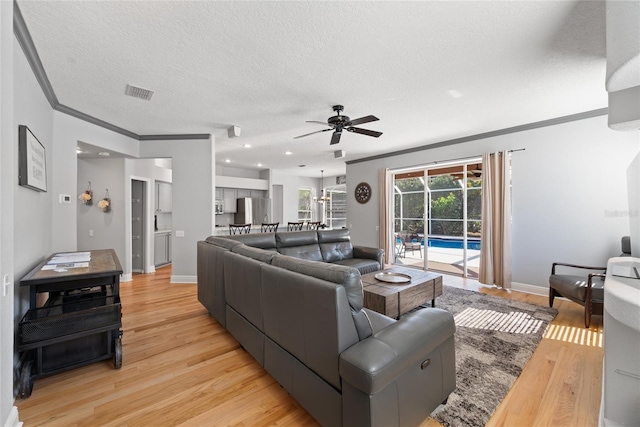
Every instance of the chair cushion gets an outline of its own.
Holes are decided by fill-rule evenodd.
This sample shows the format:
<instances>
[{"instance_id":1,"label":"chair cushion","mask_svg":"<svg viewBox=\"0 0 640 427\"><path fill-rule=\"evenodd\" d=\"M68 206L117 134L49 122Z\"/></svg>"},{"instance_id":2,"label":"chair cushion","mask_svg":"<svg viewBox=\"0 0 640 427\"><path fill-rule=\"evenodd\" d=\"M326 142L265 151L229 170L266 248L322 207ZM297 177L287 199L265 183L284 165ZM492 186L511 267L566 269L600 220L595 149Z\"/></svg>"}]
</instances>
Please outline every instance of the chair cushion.
<instances>
[{"instance_id":1,"label":"chair cushion","mask_svg":"<svg viewBox=\"0 0 640 427\"><path fill-rule=\"evenodd\" d=\"M572 297L581 301L585 301L586 297L587 280L588 280L586 276L569 275L551 275L549 279L550 286L563 296ZM602 277L594 277L592 285L592 300L604 300L604 281Z\"/></svg>"}]
</instances>

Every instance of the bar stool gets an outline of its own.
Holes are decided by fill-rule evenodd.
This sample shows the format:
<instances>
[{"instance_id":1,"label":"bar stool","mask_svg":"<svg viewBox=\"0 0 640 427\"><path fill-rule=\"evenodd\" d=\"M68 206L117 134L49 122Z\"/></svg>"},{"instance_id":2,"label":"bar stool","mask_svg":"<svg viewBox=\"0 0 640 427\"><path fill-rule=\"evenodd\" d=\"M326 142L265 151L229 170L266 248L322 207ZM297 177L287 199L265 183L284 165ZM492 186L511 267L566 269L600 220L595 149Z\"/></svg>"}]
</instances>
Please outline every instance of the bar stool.
<instances>
[{"instance_id":1,"label":"bar stool","mask_svg":"<svg viewBox=\"0 0 640 427\"><path fill-rule=\"evenodd\" d=\"M241 234L250 234L251 224L230 224L229 227L229 231L230 235Z\"/></svg>"},{"instance_id":2,"label":"bar stool","mask_svg":"<svg viewBox=\"0 0 640 427\"><path fill-rule=\"evenodd\" d=\"M304 222L288 222L288 225L287 230L290 231L301 231L303 227Z\"/></svg>"},{"instance_id":3,"label":"bar stool","mask_svg":"<svg viewBox=\"0 0 640 427\"><path fill-rule=\"evenodd\" d=\"M278 226L279 226L279 222L275 222L277 223L262 223L261 226L261 232L277 232Z\"/></svg>"},{"instance_id":4,"label":"bar stool","mask_svg":"<svg viewBox=\"0 0 640 427\"><path fill-rule=\"evenodd\" d=\"M319 228L321 221L315 221L313 222L308 222L307 225L307 230L316 230Z\"/></svg>"}]
</instances>

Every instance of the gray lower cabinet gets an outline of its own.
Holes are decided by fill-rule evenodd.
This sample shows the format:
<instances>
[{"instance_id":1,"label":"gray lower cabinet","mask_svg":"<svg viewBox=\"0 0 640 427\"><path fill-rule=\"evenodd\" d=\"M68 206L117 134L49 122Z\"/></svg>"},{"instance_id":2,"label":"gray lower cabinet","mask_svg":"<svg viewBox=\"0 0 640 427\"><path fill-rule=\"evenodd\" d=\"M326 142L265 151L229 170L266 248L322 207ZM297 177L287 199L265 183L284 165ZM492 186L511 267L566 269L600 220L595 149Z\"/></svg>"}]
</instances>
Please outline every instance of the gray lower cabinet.
<instances>
[{"instance_id":1,"label":"gray lower cabinet","mask_svg":"<svg viewBox=\"0 0 640 427\"><path fill-rule=\"evenodd\" d=\"M171 263L171 232L162 232L155 234L154 245L154 265L157 267L165 265Z\"/></svg>"}]
</instances>

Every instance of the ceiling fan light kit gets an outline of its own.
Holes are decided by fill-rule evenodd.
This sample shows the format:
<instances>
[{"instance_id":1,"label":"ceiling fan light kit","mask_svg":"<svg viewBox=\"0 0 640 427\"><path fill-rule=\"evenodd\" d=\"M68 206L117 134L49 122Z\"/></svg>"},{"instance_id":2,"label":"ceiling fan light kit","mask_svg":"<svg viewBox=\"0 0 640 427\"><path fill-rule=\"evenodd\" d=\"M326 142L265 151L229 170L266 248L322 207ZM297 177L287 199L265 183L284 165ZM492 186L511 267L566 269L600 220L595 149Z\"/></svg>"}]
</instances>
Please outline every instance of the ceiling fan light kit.
<instances>
[{"instance_id":1,"label":"ceiling fan light kit","mask_svg":"<svg viewBox=\"0 0 640 427\"><path fill-rule=\"evenodd\" d=\"M329 126L329 128L294 137L296 139L319 133L333 130L334 132L331 139L330 145L334 145L339 143L342 135L343 130L377 138L383 134L379 132L356 127L353 126L380 120L378 118L372 115L362 117L357 119L351 120L349 116L342 115L339 113L345 109L342 105L334 105L333 109L336 113L336 115L329 118L326 123L318 121L307 121L307 123L315 123Z\"/></svg>"}]
</instances>

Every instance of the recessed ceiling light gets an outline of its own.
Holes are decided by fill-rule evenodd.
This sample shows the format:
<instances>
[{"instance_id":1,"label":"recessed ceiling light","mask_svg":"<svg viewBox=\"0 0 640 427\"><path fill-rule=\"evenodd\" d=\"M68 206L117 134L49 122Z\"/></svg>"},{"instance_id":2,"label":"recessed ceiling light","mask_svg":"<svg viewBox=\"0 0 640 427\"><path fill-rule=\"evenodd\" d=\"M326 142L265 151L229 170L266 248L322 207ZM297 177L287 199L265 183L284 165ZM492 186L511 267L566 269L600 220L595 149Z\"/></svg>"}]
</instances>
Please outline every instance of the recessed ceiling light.
<instances>
[{"instance_id":1,"label":"recessed ceiling light","mask_svg":"<svg viewBox=\"0 0 640 427\"><path fill-rule=\"evenodd\" d=\"M109 157L110 155L110 153L108 152L99 152L98 155L102 157Z\"/></svg>"},{"instance_id":2,"label":"recessed ceiling light","mask_svg":"<svg viewBox=\"0 0 640 427\"><path fill-rule=\"evenodd\" d=\"M84 153L83 152L81 149L77 148L76 151L77 155L78 154Z\"/></svg>"},{"instance_id":3,"label":"recessed ceiling light","mask_svg":"<svg viewBox=\"0 0 640 427\"><path fill-rule=\"evenodd\" d=\"M262 163L258 163L257 165L258 167L262 167L263 166Z\"/></svg>"},{"instance_id":4,"label":"recessed ceiling light","mask_svg":"<svg viewBox=\"0 0 640 427\"><path fill-rule=\"evenodd\" d=\"M285 155L291 155L294 154L290 151L287 151L286 150Z\"/></svg>"},{"instance_id":5,"label":"recessed ceiling light","mask_svg":"<svg viewBox=\"0 0 640 427\"><path fill-rule=\"evenodd\" d=\"M226 163L230 163L231 161L231 159L225 159L224 162Z\"/></svg>"},{"instance_id":6,"label":"recessed ceiling light","mask_svg":"<svg viewBox=\"0 0 640 427\"><path fill-rule=\"evenodd\" d=\"M448 90L447 93L453 98L458 98L462 97L462 94L458 91L454 89L450 89L452 90Z\"/></svg>"},{"instance_id":7,"label":"recessed ceiling light","mask_svg":"<svg viewBox=\"0 0 640 427\"><path fill-rule=\"evenodd\" d=\"M246 148L251 148L251 144L243 144L243 147Z\"/></svg>"}]
</instances>

